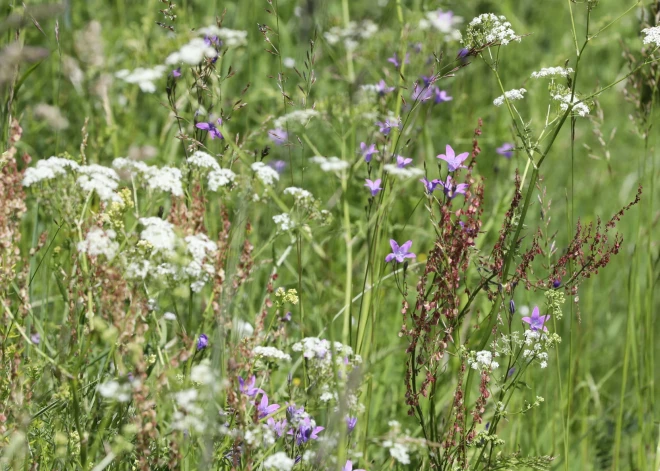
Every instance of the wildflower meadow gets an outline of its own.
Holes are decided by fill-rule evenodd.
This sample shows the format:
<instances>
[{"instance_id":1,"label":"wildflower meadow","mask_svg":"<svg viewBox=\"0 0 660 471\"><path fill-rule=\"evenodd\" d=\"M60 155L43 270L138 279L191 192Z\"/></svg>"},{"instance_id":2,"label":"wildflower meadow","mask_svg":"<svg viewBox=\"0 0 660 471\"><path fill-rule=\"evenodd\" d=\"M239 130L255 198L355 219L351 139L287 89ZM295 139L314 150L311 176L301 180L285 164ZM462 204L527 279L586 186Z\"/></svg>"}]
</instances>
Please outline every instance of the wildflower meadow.
<instances>
[{"instance_id":1,"label":"wildflower meadow","mask_svg":"<svg viewBox=\"0 0 660 471\"><path fill-rule=\"evenodd\" d=\"M660 396L655 386L660 277L659 120L660 2L653 0L225 0L108 0L1 2L0 15L0 470L234 470L238 471L523 470L660 470Z\"/></svg>"}]
</instances>

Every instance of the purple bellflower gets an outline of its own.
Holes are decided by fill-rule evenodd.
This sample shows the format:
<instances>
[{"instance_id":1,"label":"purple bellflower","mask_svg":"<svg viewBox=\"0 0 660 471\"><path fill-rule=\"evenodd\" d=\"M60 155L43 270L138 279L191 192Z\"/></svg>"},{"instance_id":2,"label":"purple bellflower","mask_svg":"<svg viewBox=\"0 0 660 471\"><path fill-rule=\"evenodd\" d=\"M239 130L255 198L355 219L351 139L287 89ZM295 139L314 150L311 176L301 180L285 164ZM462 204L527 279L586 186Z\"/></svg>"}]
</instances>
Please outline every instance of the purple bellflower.
<instances>
[{"instance_id":1,"label":"purple bellflower","mask_svg":"<svg viewBox=\"0 0 660 471\"><path fill-rule=\"evenodd\" d=\"M181 76L182 75L180 66L179 68L175 69L173 69L171 73L174 78L177 78Z\"/></svg>"},{"instance_id":2,"label":"purple bellflower","mask_svg":"<svg viewBox=\"0 0 660 471\"><path fill-rule=\"evenodd\" d=\"M355 469L353 468L353 464L351 460L347 460L346 464L343 466L342 471L366 471L363 469Z\"/></svg>"},{"instance_id":3,"label":"purple bellflower","mask_svg":"<svg viewBox=\"0 0 660 471\"><path fill-rule=\"evenodd\" d=\"M218 138L219 139L223 139L223 136L212 121L210 122L201 122L196 124L196 128L207 131L209 133L211 140ZM222 119L218 118L216 122L218 126L222 124Z\"/></svg>"},{"instance_id":4,"label":"purple bellflower","mask_svg":"<svg viewBox=\"0 0 660 471\"><path fill-rule=\"evenodd\" d=\"M376 92L381 96L391 92L395 90L395 87L388 87L386 83L382 78L375 86L376 88Z\"/></svg>"},{"instance_id":5,"label":"purple bellflower","mask_svg":"<svg viewBox=\"0 0 660 471\"><path fill-rule=\"evenodd\" d=\"M523 317L522 320L530 325L530 330L535 331L542 330L546 332L549 330L545 327L545 323L550 317L550 315L546 315L542 316L539 315L539 310L538 306L535 306L532 313L531 317Z\"/></svg>"},{"instance_id":6,"label":"purple bellflower","mask_svg":"<svg viewBox=\"0 0 660 471\"><path fill-rule=\"evenodd\" d=\"M461 164L469 157L469 153L467 152L456 155L452 147L448 143L446 146L446 154L440 154L436 157L447 162L449 172L453 172L460 168L468 168Z\"/></svg>"},{"instance_id":7,"label":"purple bellflower","mask_svg":"<svg viewBox=\"0 0 660 471\"><path fill-rule=\"evenodd\" d=\"M208 338L206 334L202 334L198 337L197 346L197 351L198 351L202 350L208 346Z\"/></svg>"},{"instance_id":8,"label":"purple bellflower","mask_svg":"<svg viewBox=\"0 0 660 471\"><path fill-rule=\"evenodd\" d=\"M496 153L503 156L507 158L511 158L513 154L514 148L515 150L515 145L511 143L506 142L501 146L497 148L496 149Z\"/></svg>"},{"instance_id":9,"label":"purple bellflower","mask_svg":"<svg viewBox=\"0 0 660 471\"><path fill-rule=\"evenodd\" d=\"M431 181L429 181L425 178L420 179L420 180L424 185L425 189L429 194L433 192L441 182L440 180L435 179Z\"/></svg>"},{"instance_id":10,"label":"purple bellflower","mask_svg":"<svg viewBox=\"0 0 660 471\"><path fill-rule=\"evenodd\" d=\"M280 174L284 171L287 165L287 163L283 160L276 160L268 163L269 166L275 170Z\"/></svg>"},{"instance_id":11,"label":"purple bellflower","mask_svg":"<svg viewBox=\"0 0 660 471\"><path fill-rule=\"evenodd\" d=\"M361 154L367 163L371 161L373 155L378 153L379 152L376 148L375 144L371 144L367 146L367 144L361 141L360 146L360 150Z\"/></svg>"},{"instance_id":12,"label":"purple bellflower","mask_svg":"<svg viewBox=\"0 0 660 471\"><path fill-rule=\"evenodd\" d=\"M319 426L315 426L315 424L308 416L303 419L300 422L297 429L290 429L287 435L293 435L295 438L297 444L300 445L306 443L310 440L318 440L318 434L326 428Z\"/></svg>"},{"instance_id":13,"label":"purple bellflower","mask_svg":"<svg viewBox=\"0 0 660 471\"><path fill-rule=\"evenodd\" d=\"M276 434L278 438L282 437L285 433L288 424L287 423L286 419L284 419L277 421L270 417L267 420L267 424L270 429Z\"/></svg>"},{"instance_id":14,"label":"purple bellflower","mask_svg":"<svg viewBox=\"0 0 660 471\"><path fill-rule=\"evenodd\" d=\"M258 415L259 419L262 419L275 412L280 408L278 404L269 404L269 400L266 394L263 392L260 403L257 405Z\"/></svg>"},{"instance_id":15,"label":"purple bellflower","mask_svg":"<svg viewBox=\"0 0 660 471\"><path fill-rule=\"evenodd\" d=\"M403 263L406 258L414 258L417 256L415 254L409 251L412 244L412 240L409 240L400 246L394 239L390 239L390 244L392 249L392 253L388 254L384 260L388 263L395 259L397 263Z\"/></svg>"},{"instance_id":16,"label":"purple bellflower","mask_svg":"<svg viewBox=\"0 0 660 471\"><path fill-rule=\"evenodd\" d=\"M375 124L379 127L379 131L385 135L389 135L392 129L393 128L397 128L401 129L402 125L400 122L392 121L388 118L383 122L376 122Z\"/></svg>"},{"instance_id":17,"label":"purple bellflower","mask_svg":"<svg viewBox=\"0 0 660 471\"><path fill-rule=\"evenodd\" d=\"M434 102L437 104L453 100L453 97L449 96L445 90L441 90L437 87L434 87L434 96L435 94Z\"/></svg>"},{"instance_id":18,"label":"purple bellflower","mask_svg":"<svg viewBox=\"0 0 660 471\"><path fill-rule=\"evenodd\" d=\"M262 389L255 387L256 378L253 374L246 382L240 375L238 379L239 381L239 391L245 394L250 397L253 397L260 393L265 393Z\"/></svg>"},{"instance_id":19,"label":"purple bellflower","mask_svg":"<svg viewBox=\"0 0 660 471\"><path fill-rule=\"evenodd\" d=\"M400 155L396 155L397 165L398 168L404 168L411 163L412 163L413 159L411 158L407 158Z\"/></svg>"},{"instance_id":20,"label":"purple bellflower","mask_svg":"<svg viewBox=\"0 0 660 471\"><path fill-rule=\"evenodd\" d=\"M371 196L375 196L383 189L380 187L381 181L381 179L377 179L373 181L369 179L365 179L366 182L364 186L368 187L371 192Z\"/></svg>"},{"instance_id":21,"label":"purple bellflower","mask_svg":"<svg viewBox=\"0 0 660 471\"><path fill-rule=\"evenodd\" d=\"M288 138L288 134L285 129L277 128L269 131L268 132L269 137L276 145L280 146L286 143Z\"/></svg>"},{"instance_id":22,"label":"purple bellflower","mask_svg":"<svg viewBox=\"0 0 660 471\"><path fill-rule=\"evenodd\" d=\"M395 52L393 56L386 60L394 65L394 67L398 69L402 65L398 57L398 54ZM409 53L406 53L404 60L404 63L407 64L410 62L409 59Z\"/></svg>"},{"instance_id":23,"label":"purple bellflower","mask_svg":"<svg viewBox=\"0 0 660 471\"><path fill-rule=\"evenodd\" d=\"M459 194L465 195L468 188L468 184L462 183L455 185L452 182L452 177L448 174L446 181L442 182L441 180L437 180L438 184L442 186L444 193L447 197L451 199L455 198Z\"/></svg>"},{"instance_id":24,"label":"purple bellflower","mask_svg":"<svg viewBox=\"0 0 660 471\"><path fill-rule=\"evenodd\" d=\"M347 430L349 434L353 431L357 423L357 417L353 417L347 416L346 419Z\"/></svg>"}]
</instances>

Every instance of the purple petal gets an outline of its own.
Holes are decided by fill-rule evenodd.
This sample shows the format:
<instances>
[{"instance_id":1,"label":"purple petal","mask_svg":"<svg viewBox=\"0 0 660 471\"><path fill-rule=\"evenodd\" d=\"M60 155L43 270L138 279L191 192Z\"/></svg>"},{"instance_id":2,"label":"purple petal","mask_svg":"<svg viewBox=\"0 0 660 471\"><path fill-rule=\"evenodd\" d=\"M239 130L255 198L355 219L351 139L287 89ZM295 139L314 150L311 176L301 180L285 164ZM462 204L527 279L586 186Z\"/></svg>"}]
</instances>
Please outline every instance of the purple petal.
<instances>
[{"instance_id":1,"label":"purple petal","mask_svg":"<svg viewBox=\"0 0 660 471\"><path fill-rule=\"evenodd\" d=\"M413 242L411 241L413 240L409 240L403 244L400 248L400 251L406 253L408 253L410 248L411 248Z\"/></svg>"},{"instance_id":2,"label":"purple petal","mask_svg":"<svg viewBox=\"0 0 660 471\"><path fill-rule=\"evenodd\" d=\"M399 250L399 246L397 242L393 239L391 239L390 242L391 247L393 251L393 252L397 252Z\"/></svg>"}]
</instances>

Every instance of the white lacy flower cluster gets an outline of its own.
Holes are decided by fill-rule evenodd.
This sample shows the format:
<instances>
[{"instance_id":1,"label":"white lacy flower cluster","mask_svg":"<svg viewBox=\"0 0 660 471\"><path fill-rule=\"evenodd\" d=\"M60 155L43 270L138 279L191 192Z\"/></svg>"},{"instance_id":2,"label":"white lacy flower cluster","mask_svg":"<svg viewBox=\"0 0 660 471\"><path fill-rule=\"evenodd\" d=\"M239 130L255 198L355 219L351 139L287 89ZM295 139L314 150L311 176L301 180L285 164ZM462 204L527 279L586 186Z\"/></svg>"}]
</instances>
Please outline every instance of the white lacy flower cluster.
<instances>
[{"instance_id":1,"label":"white lacy flower cluster","mask_svg":"<svg viewBox=\"0 0 660 471\"><path fill-rule=\"evenodd\" d=\"M324 33L324 37L331 46L343 41L345 49L352 51L356 49L360 41L372 37L378 30L378 26L370 20L365 20L359 23L352 21L348 23L347 27L343 28L336 26L331 28L326 32Z\"/></svg>"},{"instance_id":2,"label":"white lacy flower cluster","mask_svg":"<svg viewBox=\"0 0 660 471\"><path fill-rule=\"evenodd\" d=\"M156 90L156 86L154 82L161 78L166 71L166 67L162 65L158 65L152 68L145 68L139 67L131 71L126 69L122 69L115 73L116 77L128 83L137 84L142 91L148 93L154 93Z\"/></svg>"},{"instance_id":3,"label":"white lacy flower cluster","mask_svg":"<svg viewBox=\"0 0 660 471\"><path fill-rule=\"evenodd\" d=\"M273 123L275 128L285 128L287 123L296 123L301 125L306 126L309 121L313 118L319 116L319 112L313 109L304 109L300 110L295 110L290 113L275 119Z\"/></svg>"},{"instance_id":4,"label":"white lacy flower cluster","mask_svg":"<svg viewBox=\"0 0 660 471\"><path fill-rule=\"evenodd\" d=\"M530 362L535 360L539 362L539 366L543 369L547 367L548 354L545 350L545 347L549 339L548 335L540 331L527 330L524 332L525 338L524 343L526 347L523 351L522 357Z\"/></svg>"},{"instance_id":5,"label":"white lacy flower cluster","mask_svg":"<svg viewBox=\"0 0 660 471\"><path fill-rule=\"evenodd\" d=\"M565 112L569 107L572 102L572 113L577 116L584 117L588 116L590 112L589 106L585 103L580 101L580 100L577 96L573 96L571 101L572 92L568 89L566 92L553 94L552 97L554 100L559 102L559 106L560 110Z\"/></svg>"},{"instance_id":6,"label":"white lacy flower cluster","mask_svg":"<svg viewBox=\"0 0 660 471\"><path fill-rule=\"evenodd\" d=\"M199 34L211 37L216 36L221 40L223 46L231 47L235 47L247 45L248 32L241 30L235 30L227 28L219 27L215 25L212 25L207 27L201 28L198 31Z\"/></svg>"},{"instance_id":7,"label":"white lacy flower cluster","mask_svg":"<svg viewBox=\"0 0 660 471\"><path fill-rule=\"evenodd\" d=\"M198 403L199 394L198 390L192 388L180 391L174 394L174 398L176 405L176 410L173 415L173 421L171 426L174 430L187 431L187 432L194 431L200 433L204 432L207 427L203 420L204 416L204 412Z\"/></svg>"},{"instance_id":8,"label":"white lacy flower cluster","mask_svg":"<svg viewBox=\"0 0 660 471\"><path fill-rule=\"evenodd\" d=\"M287 232L294 228L295 224L288 213L284 213L282 214L273 216L272 218L277 227L278 232Z\"/></svg>"},{"instance_id":9,"label":"white lacy flower cluster","mask_svg":"<svg viewBox=\"0 0 660 471\"><path fill-rule=\"evenodd\" d=\"M571 68L555 67L551 67L547 68L542 68L541 70L533 72L530 77L536 79L545 78L551 78L551 79L568 77L569 75L574 73L574 70Z\"/></svg>"},{"instance_id":10,"label":"white lacy flower cluster","mask_svg":"<svg viewBox=\"0 0 660 471\"><path fill-rule=\"evenodd\" d=\"M255 172L256 176L264 185L268 186L272 186L275 182L279 180L279 174L276 170L262 162L256 162L251 165L252 170Z\"/></svg>"},{"instance_id":11,"label":"white lacy flower cluster","mask_svg":"<svg viewBox=\"0 0 660 471\"><path fill-rule=\"evenodd\" d=\"M346 169L351 165L347 162L342 160L335 156L328 157L320 156L314 156L310 158L310 161L319 164L322 171L327 172L333 172L337 173Z\"/></svg>"},{"instance_id":12,"label":"white lacy flower cluster","mask_svg":"<svg viewBox=\"0 0 660 471\"><path fill-rule=\"evenodd\" d=\"M194 38L184 45L177 51L168 56L165 62L168 65L177 65L181 63L194 66L199 64L206 58L213 58L217 56L217 51L209 45L201 38Z\"/></svg>"},{"instance_id":13,"label":"white lacy flower cluster","mask_svg":"<svg viewBox=\"0 0 660 471\"><path fill-rule=\"evenodd\" d=\"M146 188L153 190L160 190L171 194L174 196L183 196L182 177L181 171L177 168L167 166L163 167L149 166L143 162L121 157L114 159L112 164L115 169L122 171L128 172L129 175L138 177Z\"/></svg>"},{"instance_id":14,"label":"white lacy flower cluster","mask_svg":"<svg viewBox=\"0 0 660 471\"><path fill-rule=\"evenodd\" d=\"M215 267L206 261L217 253L217 244L209 239L206 234L202 233L188 236L184 239L187 245L188 252L192 257L192 261L183 269L191 280L191 288L193 292L200 292L204 286L212 277L215 273Z\"/></svg>"},{"instance_id":15,"label":"white lacy flower cluster","mask_svg":"<svg viewBox=\"0 0 660 471\"><path fill-rule=\"evenodd\" d=\"M220 167L217 161L208 153L201 151L197 151L187 159L188 164L204 172L208 172L207 178L208 180L208 186L211 191L217 191L221 188L229 187L233 184L236 178L236 174L230 169Z\"/></svg>"},{"instance_id":16,"label":"white lacy flower cluster","mask_svg":"<svg viewBox=\"0 0 660 471\"><path fill-rule=\"evenodd\" d=\"M183 239L179 238L175 232L173 224L157 217L140 218L140 223L144 228L140 234L141 241L137 245L147 249L145 255L133 257L126 269L126 278L143 280L150 276L156 279L162 278L171 282L175 282L187 276L192 292L200 292L203 288L213 277L215 273L215 268L211 262L217 251L217 244L209 239L207 235L202 233L187 236ZM179 247L185 248L185 255L179 255L175 250Z\"/></svg>"},{"instance_id":17,"label":"white lacy flower cluster","mask_svg":"<svg viewBox=\"0 0 660 471\"><path fill-rule=\"evenodd\" d=\"M410 448L407 442L408 437L404 434L402 434L399 422L392 420L388 422L390 429L388 433L388 438L381 444L388 449L390 456L399 463L405 465L410 464Z\"/></svg>"},{"instance_id":18,"label":"white lacy flower cluster","mask_svg":"<svg viewBox=\"0 0 660 471\"><path fill-rule=\"evenodd\" d=\"M455 15L450 11L444 11L440 9L439 10L427 12L424 18L420 20L419 25L420 29L425 30L432 28L444 34L446 41L453 41L461 39L461 34L458 28L463 22L463 18Z\"/></svg>"},{"instance_id":19,"label":"white lacy flower cluster","mask_svg":"<svg viewBox=\"0 0 660 471\"><path fill-rule=\"evenodd\" d=\"M97 257L103 254L108 260L112 260L116 255L120 245L114 240L116 236L116 232L112 229L104 230L100 227L94 226L87 232L85 239L77 244L77 248L79 252L88 254L91 257Z\"/></svg>"},{"instance_id":20,"label":"white lacy flower cluster","mask_svg":"<svg viewBox=\"0 0 660 471\"><path fill-rule=\"evenodd\" d=\"M293 196L296 203L302 205L307 205L314 202L314 198L311 192L307 191L307 190L296 187L288 187L282 192L286 195L290 195Z\"/></svg>"},{"instance_id":21,"label":"white lacy flower cluster","mask_svg":"<svg viewBox=\"0 0 660 471\"><path fill-rule=\"evenodd\" d=\"M285 452L278 452L266 458L263 463L265 469L269 470L278 471L291 471L295 463L293 459L289 458Z\"/></svg>"},{"instance_id":22,"label":"white lacy flower cluster","mask_svg":"<svg viewBox=\"0 0 660 471\"><path fill-rule=\"evenodd\" d=\"M47 159L38 161L35 167L28 168L25 172L22 184L26 187L63 178L69 175L76 177L76 183L87 195L91 192L95 192L102 201L119 201L120 197L114 192L118 187L119 176L113 169L96 164L82 166L72 160L54 156ZM69 187L69 182L59 182L65 188Z\"/></svg>"},{"instance_id":23,"label":"white lacy flower cluster","mask_svg":"<svg viewBox=\"0 0 660 471\"><path fill-rule=\"evenodd\" d=\"M303 357L307 359L308 369L308 374L317 380L327 381L330 385L332 390L338 390L334 382L334 371L332 363L334 357L335 366L341 373L341 377L345 379L350 371L356 366L362 363L362 359L360 355L355 355L351 347L338 342L331 343L330 341L316 337L306 337L292 346L292 350L296 352L302 352Z\"/></svg>"},{"instance_id":24,"label":"white lacy flower cluster","mask_svg":"<svg viewBox=\"0 0 660 471\"><path fill-rule=\"evenodd\" d=\"M470 367L475 370L482 369L490 370L495 369L499 367L499 363L493 360L493 356L492 352L488 351L480 351L476 352L470 352L467 362Z\"/></svg>"},{"instance_id":25,"label":"white lacy flower cluster","mask_svg":"<svg viewBox=\"0 0 660 471\"><path fill-rule=\"evenodd\" d=\"M257 346L253 349L253 353L257 358L269 361L279 360L282 361L290 361L292 356L274 347L268 346Z\"/></svg>"},{"instance_id":26,"label":"white lacy flower cluster","mask_svg":"<svg viewBox=\"0 0 660 471\"><path fill-rule=\"evenodd\" d=\"M119 402L129 402L132 397L132 391L135 381L131 382L120 383L115 380L110 380L98 385L97 390L102 397Z\"/></svg>"},{"instance_id":27,"label":"white lacy flower cluster","mask_svg":"<svg viewBox=\"0 0 660 471\"><path fill-rule=\"evenodd\" d=\"M660 26L654 26L656 27L651 27L643 29L642 32L645 36L643 40L643 44L652 44L656 46L656 47L660 47Z\"/></svg>"},{"instance_id":28,"label":"white lacy flower cluster","mask_svg":"<svg viewBox=\"0 0 660 471\"><path fill-rule=\"evenodd\" d=\"M383 166L385 171L394 176L400 179L405 179L418 177L424 175L424 170L414 167L399 167L394 164L387 164Z\"/></svg>"},{"instance_id":29,"label":"white lacy flower cluster","mask_svg":"<svg viewBox=\"0 0 660 471\"><path fill-rule=\"evenodd\" d=\"M260 447L267 449L276 443L276 437L274 431L265 423L261 423L254 426L247 426L249 427L245 432L244 436L245 442L253 448Z\"/></svg>"},{"instance_id":30,"label":"white lacy flower cluster","mask_svg":"<svg viewBox=\"0 0 660 471\"><path fill-rule=\"evenodd\" d=\"M484 46L501 45L506 45L513 41L521 42L521 37L519 37L511 27L511 23L507 21L504 16L498 16L491 13L486 13L474 18L469 24L466 31L466 38L463 42L465 46L471 49L479 49Z\"/></svg>"},{"instance_id":31,"label":"white lacy flower cluster","mask_svg":"<svg viewBox=\"0 0 660 471\"><path fill-rule=\"evenodd\" d=\"M524 99L524 94L528 91L522 87L521 89L513 89L504 93L504 95L500 96L493 101L493 104L498 107L505 103L505 100L514 101Z\"/></svg>"}]
</instances>

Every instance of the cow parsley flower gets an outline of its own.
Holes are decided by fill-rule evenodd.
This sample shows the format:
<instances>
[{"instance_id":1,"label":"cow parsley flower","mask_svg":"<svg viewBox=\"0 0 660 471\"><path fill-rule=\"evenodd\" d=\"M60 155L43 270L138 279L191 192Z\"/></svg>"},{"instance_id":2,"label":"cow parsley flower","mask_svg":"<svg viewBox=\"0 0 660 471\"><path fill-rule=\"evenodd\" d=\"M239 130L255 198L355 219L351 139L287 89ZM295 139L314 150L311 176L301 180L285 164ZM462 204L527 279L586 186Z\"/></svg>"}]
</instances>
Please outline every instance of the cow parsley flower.
<instances>
[{"instance_id":1,"label":"cow parsley flower","mask_svg":"<svg viewBox=\"0 0 660 471\"><path fill-rule=\"evenodd\" d=\"M295 224L287 213L284 213L279 215L273 216L272 218L278 229L278 232L287 232L294 228Z\"/></svg>"},{"instance_id":2,"label":"cow parsley flower","mask_svg":"<svg viewBox=\"0 0 660 471\"><path fill-rule=\"evenodd\" d=\"M511 27L511 23L508 22L504 16L497 16L491 13L487 13L474 18L469 24L466 31L466 38L462 42L468 49L479 49L487 46L506 45L513 41L521 42L521 37L519 37Z\"/></svg>"},{"instance_id":3,"label":"cow parsley flower","mask_svg":"<svg viewBox=\"0 0 660 471\"><path fill-rule=\"evenodd\" d=\"M573 68L553 67L544 68L531 74L531 78L539 79L542 78L549 78L553 79L558 78L564 78L568 76L574 72Z\"/></svg>"},{"instance_id":4,"label":"cow parsley flower","mask_svg":"<svg viewBox=\"0 0 660 471\"><path fill-rule=\"evenodd\" d=\"M195 167L202 169L209 170L219 170L220 166L214 157L207 153L202 151L198 150L191 155L187 160L188 164Z\"/></svg>"},{"instance_id":5,"label":"cow parsley flower","mask_svg":"<svg viewBox=\"0 0 660 471\"><path fill-rule=\"evenodd\" d=\"M269 470L278 471L292 471L295 461L288 457L287 453L283 452L278 452L266 458L263 463L265 469Z\"/></svg>"},{"instance_id":6,"label":"cow parsley flower","mask_svg":"<svg viewBox=\"0 0 660 471\"><path fill-rule=\"evenodd\" d=\"M642 32L645 36L643 40L643 44L652 44L656 47L660 47L660 26L656 26L643 29Z\"/></svg>"},{"instance_id":7,"label":"cow parsley flower","mask_svg":"<svg viewBox=\"0 0 660 471\"><path fill-rule=\"evenodd\" d=\"M23 186L28 187L40 182L55 179L56 177L66 175L68 171L76 171L80 167L79 164L72 160L53 156L47 159L37 161L36 166L26 169L22 183Z\"/></svg>"},{"instance_id":8,"label":"cow parsley flower","mask_svg":"<svg viewBox=\"0 0 660 471\"><path fill-rule=\"evenodd\" d=\"M139 67L131 71L124 69L115 73L116 77L128 83L137 84L142 91L146 93L154 93L156 90L156 86L154 82L161 78L164 74L167 68L163 65L158 65L152 68L145 68Z\"/></svg>"},{"instance_id":9,"label":"cow parsley flower","mask_svg":"<svg viewBox=\"0 0 660 471\"><path fill-rule=\"evenodd\" d=\"M243 30L235 30L227 28L219 27L215 25L211 25L211 26L200 28L197 32L202 35L210 37L216 37L222 41L222 44L228 47L235 47L247 45L248 32Z\"/></svg>"},{"instance_id":10,"label":"cow parsley flower","mask_svg":"<svg viewBox=\"0 0 660 471\"><path fill-rule=\"evenodd\" d=\"M559 102L559 108L565 112L571 104L572 113L581 117L589 116L590 109L588 105L580 100L577 96L573 96L571 100L572 92L569 90L563 93L555 93L552 97L554 100Z\"/></svg>"},{"instance_id":11,"label":"cow parsley flower","mask_svg":"<svg viewBox=\"0 0 660 471\"><path fill-rule=\"evenodd\" d=\"M119 244L113 240L116 236L115 231L111 229L105 230L95 226L90 229L86 235L85 240L81 241L76 245L79 252L88 254L91 257L96 257L103 254L108 260L112 260L115 256L119 248Z\"/></svg>"},{"instance_id":12,"label":"cow parsley flower","mask_svg":"<svg viewBox=\"0 0 660 471\"><path fill-rule=\"evenodd\" d=\"M214 47L209 46L202 38L194 38L179 49L179 51L173 53L168 56L165 62L168 65L175 65L181 63L192 65L198 65L206 58L213 58L217 56L217 52Z\"/></svg>"},{"instance_id":13,"label":"cow parsley flower","mask_svg":"<svg viewBox=\"0 0 660 471\"><path fill-rule=\"evenodd\" d=\"M462 17L454 15L452 11L444 11L440 9L439 10L427 12L424 18L420 20L419 25L420 29L424 30L432 27L436 30L445 35L445 41L460 40L461 38L461 34L458 27L463 21Z\"/></svg>"},{"instance_id":14,"label":"cow parsley flower","mask_svg":"<svg viewBox=\"0 0 660 471\"><path fill-rule=\"evenodd\" d=\"M262 162L254 162L251 166L257 177L263 184L268 186L272 185L279 180L279 173L275 170Z\"/></svg>"},{"instance_id":15,"label":"cow parsley flower","mask_svg":"<svg viewBox=\"0 0 660 471\"><path fill-rule=\"evenodd\" d=\"M287 123L291 123L291 122L300 124L304 126L313 118L319 116L319 114L316 110L312 109L304 109L302 110L295 110L290 113L275 120L274 123L275 128L285 128Z\"/></svg>"},{"instance_id":16,"label":"cow parsley flower","mask_svg":"<svg viewBox=\"0 0 660 471\"><path fill-rule=\"evenodd\" d=\"M519 89L515 89L505 92L505 94L497 98L493 102L493 104L498 107L505 103L505 98L510 101L520 100L524 98L524 94L528 91L523 88Z\"/></svg>"},{"instance_id":17,"label":"cow parsley flower","mask_svg":"<svg viewBox=\"0 0 660 471\"><path fill-rule=\"evenodd\" d=\"M492 352L488 351L479 351L470 356L467 361L468 365L473 369L476 370L480 368L483 368L491 370L499 367L499 363L493 360L493 356Z\"/></svg>"},{"instance_id":18,"label":"cow parsley flower","mask_svg":"<svg viewBox=\"0 0 660 471\"><path fill-rule=\"evenodd\" d=\"M382 167L385 171L392 175L402 179L408 178L412 178L424 175L424 170L414 167L404 167L402 168L395 164L387 164Z\"/></svg>"},{"instance_id":19,"label":"cow parsley flower","mask_svg":"<svg viewBox=\"0 0 660 471\"><path fill-rule=\"evenodd\" d=\"M227 186L234 182L236 175L232 170L223 168L219 168L210 172L208 176L208 183L210 191L217 191L219 188Z\"/></svg>"},{"instance_id":20,"label":"cow parsley flower","mask_svg":"<svg viewBox=\"0 0 660 471\"><path fill-rule=\"evenodd\" d=\"M308 204L313 202L314 198L312 194L307 190L296 187L288 187L282 192L286 195L290 195L294 197L296 203L301 204Z\"/></svg>"},{"instance_id":21,"label":"cow parsley flower","mask_svg":"<svg viewBox=\"0 0 660 471\"><path fill-rule=\"evenodd\" d=\"M173 251L175 247L176 239L172 224L157 217L150 217L146 218L140 218L139 222L144 226L144 230L140 234L141 239L147 241L153 248L155 252L168 252Z\"/></svg>"},{"instance_id":22,"label":"cow parsley flower","mask_svg":"<svg viewBox=\"0 0 660 471\"><path fill-rule=\"evenodd\" d=\"M95 164L84 166L77 168L80 175L77 180L78 186L87 192L95 191L102 201L118 200L118 197L115 192L118 186L119 175L110 168Z\"/></svg>"},{"instance_id":23,"label":"cow parsley flower","mask_svg":"<svg viewBox=\"0 0 660 471\"><path fill-rule=\"evenodd\" d=\"M183 196L183 189L181 181L182 176L181 172L178 168L168 167L150 167L147 175L146 184L148 188L167 192L175 196Z\"/></svg>"},{"instance_id":24,"label":"cow parsley flower","mask_svg":"<svg viewBox=\"0 0 660 471\"><path fill-rule=\"evenodd\" d=\"M266 346L256 346L253 350L253 354L257 357L267 360L274 360L291 361L291 356L274 347Z\"/></svg>"},{"instance_id":25,"label":"cow parsley flower","mask_svg":"<svg viewBox=\"0 0 660 471\"><path fill-rule=\"evenodd\" d=\"M342 160L335 156L328 157L318 156L310 157L310 161L319 164L322 171L327 172L340 172L348 168L351 165L347 162Z\"/></svg>"}]
</instances>

